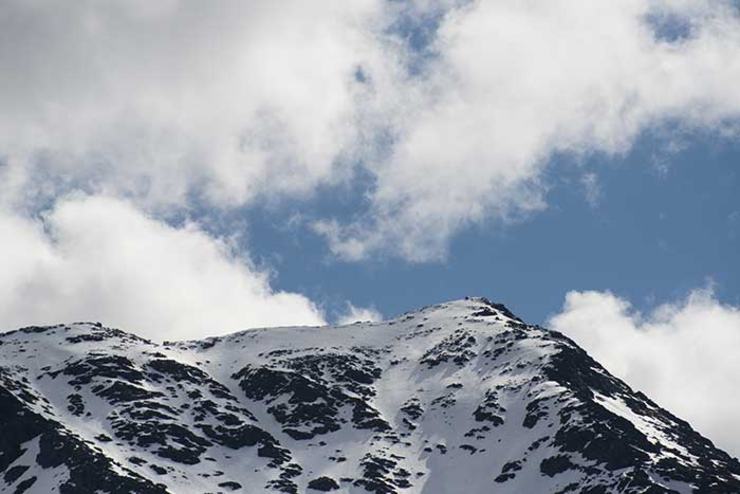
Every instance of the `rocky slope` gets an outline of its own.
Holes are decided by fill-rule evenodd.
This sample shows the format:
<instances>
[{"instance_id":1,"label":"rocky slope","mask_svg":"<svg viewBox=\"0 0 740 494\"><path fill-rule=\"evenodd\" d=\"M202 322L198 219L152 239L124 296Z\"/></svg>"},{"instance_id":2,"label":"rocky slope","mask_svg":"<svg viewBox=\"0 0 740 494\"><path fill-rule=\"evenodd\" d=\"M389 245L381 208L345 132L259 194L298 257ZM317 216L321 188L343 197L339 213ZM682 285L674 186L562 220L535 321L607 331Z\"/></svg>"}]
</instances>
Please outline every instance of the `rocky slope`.
<instances>
[{"instance_id":1,"label":"rocky slope","mask_svg":"<svg viewBox=\"0 0 740 494\"><path fill-rule=\"evenodd\" d=\"M615 378L564 335L524 323L502 306L477 297L433 306L381 323L360 323L345 327L257 329L200 341L156 343L94 323L25 328L0 335L0 493L208 493L255 492L498 493L740 493L740 464L682 421Z\"/></svg>"}]
</instances>

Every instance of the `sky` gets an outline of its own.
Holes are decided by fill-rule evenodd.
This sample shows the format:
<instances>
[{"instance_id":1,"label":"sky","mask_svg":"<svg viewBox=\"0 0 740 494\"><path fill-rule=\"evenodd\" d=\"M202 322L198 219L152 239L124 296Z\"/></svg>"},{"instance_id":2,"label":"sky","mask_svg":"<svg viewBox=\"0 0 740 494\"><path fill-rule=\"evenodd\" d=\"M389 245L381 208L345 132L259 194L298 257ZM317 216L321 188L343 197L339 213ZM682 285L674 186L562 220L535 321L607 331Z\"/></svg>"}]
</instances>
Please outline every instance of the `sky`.
<instances>
[{"instance_id":1,"label":"sky","mask_svg":"<svg viewBox=\"0 0 740 494\"><path fill-rule=\"evenodd\" d=\"M60 9L53 1L4 0L0 16L0 329L92 319L155 339L197 338L251 327L335 323L390 317L416 307L477 294L504 303L528 322L549 325L571 336L616 374L686 418L734 454L740 455L737 353L740 342L740 14L732 0L506 1L427 0L287 1L280 4L263 0L204 3L189 0L81 2Z\"/></svg>"}]
</instances>

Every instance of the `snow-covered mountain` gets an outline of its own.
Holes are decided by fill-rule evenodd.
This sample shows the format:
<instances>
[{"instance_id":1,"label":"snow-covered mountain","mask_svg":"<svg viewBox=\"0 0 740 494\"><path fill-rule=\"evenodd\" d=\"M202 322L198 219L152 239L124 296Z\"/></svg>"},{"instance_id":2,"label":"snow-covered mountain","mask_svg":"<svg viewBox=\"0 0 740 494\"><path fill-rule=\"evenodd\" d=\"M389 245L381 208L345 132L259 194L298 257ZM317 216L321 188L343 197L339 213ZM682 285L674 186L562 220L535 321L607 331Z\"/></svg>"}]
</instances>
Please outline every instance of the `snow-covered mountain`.
<instances>
[{"instance_id":1,"label":"snow-covered mountain","mask_svg":"<svg viewBox=\"0 0 740 494\"><path fill-rule=\"evenodd\" d=\"M556 332L525 324L503 306L478 297L428 307L382 323L358 323L350 326L259 329L198 341L156 343L94 323L25 328L0 335L0 493L179 493L282 492L471 493L740 493L740 463L715 447L685 423L611 375L568 338Z\"/></svg>"}]
</instances>

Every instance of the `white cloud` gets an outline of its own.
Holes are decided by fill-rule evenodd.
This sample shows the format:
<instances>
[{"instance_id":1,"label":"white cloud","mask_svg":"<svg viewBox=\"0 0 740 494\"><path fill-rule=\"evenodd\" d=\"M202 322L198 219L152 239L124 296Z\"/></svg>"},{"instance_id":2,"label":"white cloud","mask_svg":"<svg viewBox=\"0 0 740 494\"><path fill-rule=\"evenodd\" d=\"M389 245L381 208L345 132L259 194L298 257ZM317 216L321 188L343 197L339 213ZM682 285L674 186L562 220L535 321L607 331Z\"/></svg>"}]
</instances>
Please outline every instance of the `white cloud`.
<instances>
[{"instance_id":1,"label":"white cloud","mask_svg":"<svg viewBox=\"0 0 740 494\"><path fill-rule=\"evenodd\" d=\"M641 131L671 122L691 128L719 128L740 116L740 92L735 81L740 80L740 16L729 1L663 1L659 0L593 1L564 0L544 2L475 1L447 11L431 48L439 56L426 66L426 71L403 86L408 101L395 121L395 142L388 159L369 164L377 179L377 188L370 193L371 211L364 220L344 226L322 221L316 229L327 237L334 252L348 259L360 259L380 250L392 251L416 262L444 257L450 237L464 227L493 219L506 221L545 207L543 173L552 154L625 153ZM655 33L656 22L666 31L673 24L687 23L686 36L670 41ZM422 8L435 2L419 2Z\"/></svg>"},{"instance_id":2,"label":"white cloud","mask_svg":"<svg viewBox=\"0 0 740 494\"><path fill-rule=\"evenodd\" d=\"M382 85L381 44L374 37L382 13L380 0L288 2L259 0L206 3L189 0L172 0L156 3L136 1L79 2L61 7L56 2L12 0L4 2L0 25L0 71L3 75L0 97L0 155L4 202L40 201L68 188L127 195L149 204L184 205L193 194L219 206L237 205L274 194L309 195L317 185L343 180L349 172L343 159L361 139L356 121L358 101L365 97L365 86L354 78L359 67ZM391 66L388 57L382 56L382 66Z\"/></svg>"},{"instance_id":3,"label":"white cloud","mask_svg":"<svg viewBox=\"0 0 740 494\"><path fill-rule=\"evenodd\" d=\"M337 319L337 325L348 325L357 322L376 322L384 320L382 314L373 307L357 307L350 303L347 303L347 311Z\"/></svg>"},{"instance_id":4,"label":"white cloud","mask_svg":"<svg viewBox=\"0 0 740 494\"><path fill-rule=\"evenodd\" d=\"M352 211L355 221L346 224L325 218L314 225L338 256L358 260L379 252L391 252L415 262L443 258L450 238L463 227L492 220L511 221L546 207L543 172L552 153L626 152L639 132L671 120L689 127L720 128L740 115L740 57L740 19L728 0L609 0L536 2L424 0L403 4L383 0L271 2L267 0L199 2L193 0L80 2L60 8L55 2L12 0L4 2L0 28L0 213L38 247L19 256L59 259L58 246L30 219L42 209L64 210L70 202L54 203L71 190L127 199L130 207L151 214L166 205L181 213L191 207L227 208L265 202L279 197L306 198L322 186L350 182L357 166L373 179L365 213ZM412 19L442 19L420 64L393 27L402 14ZM652 26L667 19L686 24L687 36L672 43L656 35ZM241 262L231 257L236 279L243 275Z\"/></svg>"},{"instance_id":5,"label":"white cloud","mask_svg":"<svg viewBox=\"0 0 740 494\"><path fill-rule=\"evenodd\" d=\"M272 290L267 275L236 255L227 241L210 237L193 224L175 228L147 217L128 202L104 197L78 197L61 200L37 222L0 211L0 328L7 330L26 325L95 320L159 340L203 337L253 327L285 325L318 325L324 323L321 311L302 295Z\"/></svg>"},{"instance_id":6,"label":"white cloud","mask_svg":"<svg viewBox=\"0 0 740 494\"><path fill-rule=\"evenodd\" d=\"M594 172L587 172L582 175L580 181L587 203L593 208L597 207L601 199L602 192L598 177Z\"/></svg>"},{"instance_id":7,"label":"white cloud","mask_svg":"<svg viewBox=\"0 0 740 494\"><path fill-rule=\"evenodd\" d=\"M33 211L72 190L126 197L152 212L153 206L226 208L287 197L308 198L322 186L351 182L358 166L373 179L364 210L346 225L325 217L315 224L338 256L358 260L384 250L416 262L444 258L450 237L467 226L492 220L509 222L546 207L544 170L552 153L624 153L641 131L671 121L689 127L720 128L740 115L740 58L740 18L729 0L609 0L536 2L423 0L403 4L382 0L287 2L225 0L214 4L185 0L157 2L78 2L61 9L55 2L14 0L4 2L0 26L0 203L26 206ZM401 17L421 22L431 39L423 63L396 28ZM654 27L677 24L685 36L672 42L656 35ZM423 24L441 18L438 30Z\"/></svg>"},{"instance_id":8,"label":"white cloud","mask_svg":"<svg viewBox=\"0 0 740 494\"><path fill-rule=\"evenodd\" d=\"M740 455L740 430L737 426L737 418L740 414L740 398L737 394L740 371L740 360L737 356L740 345L740 308L721 304L708 289L694 291L684 300L659 306L645 315L634 310L628 302L610 292L568 292L562 312L551 318L549 326L571 337L609 370L635 388L644 392L662 406L689 422L718 445L736 456Z\"/></svg>"}]
</instances>

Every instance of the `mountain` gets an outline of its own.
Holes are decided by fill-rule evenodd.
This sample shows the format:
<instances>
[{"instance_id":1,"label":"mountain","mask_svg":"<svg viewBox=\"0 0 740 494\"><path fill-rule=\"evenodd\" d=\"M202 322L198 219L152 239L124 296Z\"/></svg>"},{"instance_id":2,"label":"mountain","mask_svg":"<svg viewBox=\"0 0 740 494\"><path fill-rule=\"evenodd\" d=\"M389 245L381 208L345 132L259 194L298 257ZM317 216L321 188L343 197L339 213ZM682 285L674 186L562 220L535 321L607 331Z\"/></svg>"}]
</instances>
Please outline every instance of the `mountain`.
<instances>
[{"instance_id":1,"label":"mountain","mask_svg":"<svg viewBox=\"0 0 740 494\"><path fill-rule=\"evenodd\" d=\"M382 323L357 323L349 326L257 329L196 341L156 343L94 322L25 328L0 335L0 493L114 493L118 494L307 492L444 493L740 493L740 462L723 452L681 420L614 377L563 334L524 323L503 306L479 297L427 307Z\"/></svg>"}]
</instances>

